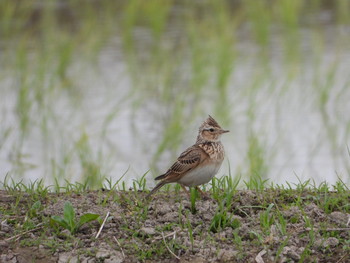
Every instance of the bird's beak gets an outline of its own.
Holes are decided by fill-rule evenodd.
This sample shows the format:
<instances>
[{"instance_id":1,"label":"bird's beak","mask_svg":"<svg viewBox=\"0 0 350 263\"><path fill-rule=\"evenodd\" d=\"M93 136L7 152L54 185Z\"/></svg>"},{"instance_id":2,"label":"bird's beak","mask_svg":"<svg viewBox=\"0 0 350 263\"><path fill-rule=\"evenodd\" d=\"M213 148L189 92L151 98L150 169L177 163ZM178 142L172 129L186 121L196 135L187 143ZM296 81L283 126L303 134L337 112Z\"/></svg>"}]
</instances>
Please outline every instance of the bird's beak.
<instances>
[{"instance_id":1,"label":"bird's beak","mask_svg":"<svg viewBox=\"0 0 350 263\"><path fill-rule=\"evenodd\" d=\"M221 130L221 133L225 133L229 132L229 130Z\"/></svg>"}]
</instances>

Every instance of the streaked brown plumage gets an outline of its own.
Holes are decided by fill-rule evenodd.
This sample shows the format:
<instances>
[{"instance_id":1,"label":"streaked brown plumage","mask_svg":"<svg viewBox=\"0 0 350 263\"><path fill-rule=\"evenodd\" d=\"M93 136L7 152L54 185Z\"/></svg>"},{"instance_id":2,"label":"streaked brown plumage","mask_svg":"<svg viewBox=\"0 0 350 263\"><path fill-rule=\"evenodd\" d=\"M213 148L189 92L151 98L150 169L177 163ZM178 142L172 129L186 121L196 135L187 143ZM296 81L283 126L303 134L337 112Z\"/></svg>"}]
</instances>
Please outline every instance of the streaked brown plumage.
<instances>
[{"instance_id":1,"label":"streaked brown plumage","mask_svg":"<svg viewBox=\"0 0 350 263\"><path fill-rule=\"evenodd\" d=\"M177 160L167 171L167 172L155 178L155 180L161 180L151 192L146 197L150 196L164 185L170 183L179 183L184 188L185 186L192 187L197 187L202 184L209 182L218 171L224 158L224 148L220 140L220 136L224 133L228 132L228 130L223 130L217 122L210 116L209 116L200 127L196 142L195 144L187 149L179 156Z\"/></svg>"}]
</instances>

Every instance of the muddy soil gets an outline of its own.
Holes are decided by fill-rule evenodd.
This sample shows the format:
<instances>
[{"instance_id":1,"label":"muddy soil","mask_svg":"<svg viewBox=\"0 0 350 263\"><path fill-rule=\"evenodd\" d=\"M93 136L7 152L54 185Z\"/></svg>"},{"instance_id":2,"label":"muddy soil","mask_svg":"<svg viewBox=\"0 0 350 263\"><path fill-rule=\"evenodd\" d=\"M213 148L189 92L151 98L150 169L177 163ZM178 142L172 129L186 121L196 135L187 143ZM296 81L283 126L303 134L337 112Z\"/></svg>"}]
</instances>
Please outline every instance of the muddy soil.
<instances>
[{"instance_id":1,"label":"muddy soil","mask_svg":"<svg viewBox=\"0 0 350 263\"><path fill-rule=\"evenodd\" d=\"M349 216L344 208L348 209L350 199L341 199L341 203L328 207L322 201L325 196L310 192L301 193L291 192L287 194L276 190L257 191L236 191L229 205L222 200L220 211L219 202L211 198L198 199L195 205L196 211L191 210L191 204L186 194L158 192L150 202L144 200L146 193L132 191L128 192L93 191L82 194L49 194L44 197L35 197L22 193L10 193L0 190L0 219L1 223L0 242L0 262L87 262L227 262L350 262L350 230L348 226ZM98 213L101 217L100 222L95 221L85 225L74 235L52 223L51 216L63 214L63 208L66 201L70 201L75 209L77 217L87 213ZM96 236L107 213L110 213L97 239ZM33 210L33 204L40 200L40 207ZM336 201L338 193L332 193Z\"/></svg>"}]
</instances>

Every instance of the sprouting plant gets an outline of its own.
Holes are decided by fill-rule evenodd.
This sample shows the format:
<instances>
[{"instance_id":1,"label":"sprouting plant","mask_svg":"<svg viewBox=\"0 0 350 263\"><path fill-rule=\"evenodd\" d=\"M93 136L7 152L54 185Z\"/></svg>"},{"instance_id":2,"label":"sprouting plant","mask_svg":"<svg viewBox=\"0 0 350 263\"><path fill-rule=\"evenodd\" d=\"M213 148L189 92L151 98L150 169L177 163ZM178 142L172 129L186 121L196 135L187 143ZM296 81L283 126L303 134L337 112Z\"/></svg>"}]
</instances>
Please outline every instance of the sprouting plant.
<instances>
[{"instance_id":1,"label":"sprouting plant","mask_svg":"<svg viewBox=\"0 0 350 263\"><path fill-rule=\"evenodd\" d=\"M220 201L224 199L226 199L228 206L231 202L231 200L233 196L236 191L237 187L240 182L241 178L240 176L233 178L230 173L230 175L226 175L220 178L218 178L214 177L211 182L211 187L212 195L215 200Z\"/></svg>"},{"instance_id":2,"label":"sprouting plant","mask_svg":"<svg viewBox=\"0 0 350 263\"><path fill-rule=\"evenodd\" d=\"M283 215L280 211L278 211L277 216L278 222L276 224L277 228L278 228L282 235L287 235L287 222Z\"/></svg>"},{"instance_id":3,"label":"sprouting plant","mask_svg":"<svg viewBox=\"0 0 350 263\"><path fill-rule=\"evenodd\" d=\"M305 226L310 229L309 230L308 232L309 234L310 244L313 244L315 240L316 236L316 235L312 221L309 216L306 215L304 211L302 211L303 215L303 219L305 223Z\"/></svg>"},{"instance_id":4,"label":"sprouting plant","mask_svg":"<svg viewBox=\"0 0 350 263\"><path fill-rule=\"evenodd\" d=\"M86 181L82 183L78 182L72 183L67 180L65 180L66 184L64 187L60 187L66 192L69 193L69 192L80 193L86 192L88 189L88 185L87 181Z\"/></svg>"},{"instance_id":5,"label":"sprouting plant","mask_svg":"<svg viewBox=\"0 0 350 263\"><path fill-rule=\"evenodd\" d=\"M252 239L254 238L259 244L263 244L264 243L264 239L263 235L256 231L252 230L248 232L250 233L248 234L250 234Z\"/></svg>"},{"instance_id":6,"label":"sprouting plant","mask_svg":"<svg viewBox=\"0 0 350 263\"><path fill-rule=\"evenodd\" d=\"M191 210L192 214L195 214L197 210L196 209L195 204L196 206L196 201L198 194L198 192L196 188L191 187L190 190L190 196Z\"/></svg>"},{"instance_id":7,"label":"sprouting plant","mask_svg":"<svg viewBox=\"0 0 350 263\"><path fill-rule=\"evenodd\" d=\"M213 177L213 179L211 181L211 187L213 198L217 200L219 196L220 188L219 190L218 183L219 179L215 177Z\"/></svg>"},{"instance_id":8,"label":"sprouting plant","mask_svg":"<svg viewBox=\"0 0 350 263\"><path fill-rule=\"evenodd\" d=\"M189 235L189 237L191 244L191 248L193 252L194 246L194 241L193 230L191 222L189 218L189 214L187 210L186 216L187 220L187 223L186 223Z\"/></svg>"},{"instance_id":9,"label":"sprouting plant","mask_svg":"<svg viewBox=\"0 0 350 263\"><path fill-rule=\"evenodd\" d=\"M248 190L252 190L261 191L265 189L268 181L270 179L263 179L260 175L256 174L253 175L255 176L251 176L248 181L244 181L244 183L246 187Z\"/></svg>"},{"instance_id":10,"label":"sprouting plant","mask_svg":"<svg viewBox=\"0 0 350 263\"><path fill-rule=\"evenodd\" d=\"M232 219L232 214L231 216L228 212L228 208L224 205L225 201L222 201L219 206L217 211L214 216L211 222L209 229L210 231L215 233L225 228L226 227L230 227L233 229L239 228L240 224L240 223L238 219Z\"/></svg>"},{"instance_id":11,"label":"sprouting plant","mask_svg":"<svg viewBox=\"0 0 350 263\"><path fill-rule=\"evenodd\" d=\"M16 192L20 192L23 191L23 183L21 179L19 182L17 182L7 173L5 177L3 182L1 182L3 189L7 191L8 193L15 194Z\"/></svg>"},{"instance_id":12,"label":"sprouting plant","mask_svg":"<svg viewBox=\"0 0 350 263\"><path fill-rule=\"evenodd\" d=\"M218 211L214 216L211 222L210 228L210 231L215 233L219 231L219 230L224 228L228 225L229 221L228 217L227 216L226 211Z\"/></svg>"},{"instance_id":13,"label":"sprouting plant","mask_svg":"<svg viewBox=\"0 0 350 263\"><path fill-rule=\"evenodd\" d=\"M127 169L117 181L114 184L112 179L111 177L109 178L105 178L106 183L104 183L103 187L108 190L112 191L115 190L125 175L126 175L130 168L130 165Z\"/></svg>"},{"instance_id":14,"label":"sprouting plant","mask_svg":"<svg viewBox=\"0 0 350 263\"><path fill-rule=\"evenodd\" d=\"M35 217L37 216L39 211L40 211L41 208L42 210L42 205L40 201L41 200L39 200L35 202L29 209L27 213L27 216L31 218Z\"/></svg>"},{"instance_id":15,"label":"sprouting plant","mask_svg":"<svg viewBox=\"0 0 350 263\"><path fill-rule=\"evenodd\" d=\"M119 189L119 184L120 182L129 170L129 166L128 168L116 182L114 184L112 178L105 178L106 183L104 185L104 189L107 189L108 191L107 195L106 196L102 201L102 205L105 206L107 203L110 197L114 194L118 186ZM123 180L123 184L125 185L125 183Z\"/></svg>"},{"instance_id":16,"label":"sprouting plant","mask_svg":"<svg viewBox=\"0 0 350 263\"><path fill-rule=\"evenodd\" d=\"M267 208L265 211L260 214L260 224L263 229L268 230L273 223L274 221L274 216L272 212L271 214L271 209L272 209L274 205L272 202Z\"/></svg>"},{"instance_id":17,"label":"sprouting plant","mask_svg":"<svg viewBox=\"0 0 350 263\"><path fill-rule=\"evenodd\" d=\"M22 184L23 188L24 191L30 195L32 200L37 200L41 198L46 198L49 192L50 188L49 186L45 186L43 179L38 180L38 179L33 182L30 182L28 185Z\"/></svg>"},{"instance_id":18,"label":"sprouting plant","mask_svg":"<svg viewBox=\"0 0 350 263\"><path fill-rule=\"evenodd\" d=\"M180 184L176 184L174 187L174 191L176 196L178 196L180 192L181 188Z\"/></svg>"},{"instance_id":19,"label":"sprouting plant","mask_svg":"<svg viewBox=\"0 0 350 263\"><path fill-rule=\"evenodd\" d=\"M55 215L51 217L51 219L53 224L57 224L62 227L70 231L71 235L75 233L79 230L81 226L85 224L98 219L100 215L96 214L88 213L82 215L79 219L80 220L76 220L75 213L74 209L71 203L69 201L65 203L64 207L64 211L63 217Z\"/></svg>"},{"instance_id":20,"label":"sprouting plant","mask_svg":"<svg viewBox=\"0 0 350 263\"><path fill-rule=\"evenodd\" d=\"M126 185L125 181L122 181L122 188L121 188L124 193L126 190Z\"/></svg>"},{"instance_id":21,"label":"sprouting plant","mask_svg":"<svg viewBox=\"0 0 350 263\"><path fill-rule=\"evenodd\" d=\"M182 219L183 211L183 207L182 202L180 202L178 212L178 216L179 222L178 222L182 229L184 228L184 223Z\"/></svg>"},{"instance_id":22,"label":"sprouting plant","mask_svg":"<svg viewBox=\"0 0 350 263\"><path fill-rule=\"evenodd\" d=\"M306 192L305 191L310 184L311 179L309 179L303 182L299 177L295 174L298 181L298 183L293 185L297 186L296 187L296 190L300 193Z\"/></svg>"},{"instance_id":23,"label":"sprouting plant","mask_svg":"<svg viewBox=\"0 0 350 263\"><path fill-rule=\"evenodd\" d=\"M233 236L232 241L236 248L241 252L245 251L245 242L243 242L243 238L239 233L239 229L237 228L232 232ZM238 219L237 222L239 222Z\"/></svg>"},{"instance_id":24,"label":"sprouting plant","mask_svg":"<svg viewBox=\"0 0 350 263\"><path fill-rule=\"evenodd\" d=\"M276 258L277 260L280 256L283 250L283 249L288 243L290 239L290 235L288 235L287 238L284 239L280 244L280 245L277 250L276 254Z\"/></svg>"},{"instance_id":25,"label":"sprouting plant","mask_svg":"<svg viewBox=\"0 0 350 263\"><path fill-rule=\"evenodd\" d=\"M133 185L134 191L138 191L139 190L144 191L146 186L146 180L145 176L148 174L149 170L145 172L142 177L138 179L133 181Z\"/></svg>"}]
</instances>

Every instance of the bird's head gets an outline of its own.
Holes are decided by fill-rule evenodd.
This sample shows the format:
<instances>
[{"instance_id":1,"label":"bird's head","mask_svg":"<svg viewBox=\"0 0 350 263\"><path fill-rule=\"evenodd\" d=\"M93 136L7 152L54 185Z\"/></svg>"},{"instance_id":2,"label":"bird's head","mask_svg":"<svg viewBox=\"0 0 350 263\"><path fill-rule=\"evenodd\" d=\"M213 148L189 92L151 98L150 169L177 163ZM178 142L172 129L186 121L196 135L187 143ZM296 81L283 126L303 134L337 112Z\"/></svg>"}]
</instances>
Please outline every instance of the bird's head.
<instances>
[{"instance_id":1,"label":"bird's head","mask_svg":"<svg viewBox=\"0 0 350 263\"><path fill-rule=\"evenodd\" d=\"M222 129L220 125L216 122L214 118L212 118L209 114L209 116L203 123L199 128L199 134L198 132L197 142L202 141L209 141L213 142L218 141L220 140L220 136L224 133L230 132L227 130Z\"/></svg>"}]
</instances>

